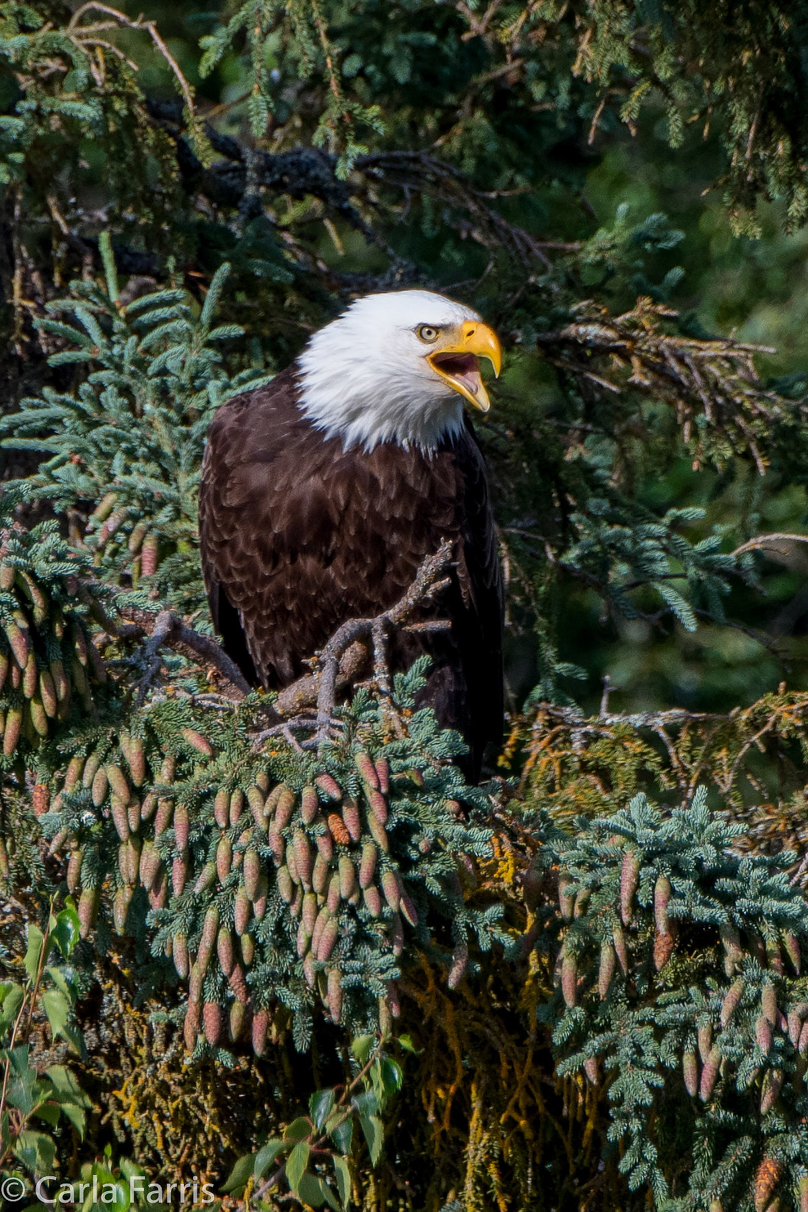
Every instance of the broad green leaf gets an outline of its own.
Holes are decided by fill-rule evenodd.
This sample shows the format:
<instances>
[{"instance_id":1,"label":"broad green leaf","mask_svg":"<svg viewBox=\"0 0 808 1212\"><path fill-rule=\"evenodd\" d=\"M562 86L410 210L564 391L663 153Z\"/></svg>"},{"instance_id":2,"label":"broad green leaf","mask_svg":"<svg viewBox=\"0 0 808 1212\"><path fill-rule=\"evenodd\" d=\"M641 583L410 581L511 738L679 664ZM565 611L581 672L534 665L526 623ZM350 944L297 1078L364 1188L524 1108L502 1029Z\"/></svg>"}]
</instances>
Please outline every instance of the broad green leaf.
<instances>
[{"instance_id":1,"label":"broad green leaf","mask_svg":"<svg viewBox=\"0 0 808 1212\"><path fill-rule=\"evenodd\" d=\"M35 1068L27 1068L22 1072L14 1072L8 1084L6 1095L8 1104L19 1111L23 1119L27 1118L42 1099L44 1082L39 1084Z\"/></svg>"},{"instance_id":2,"label":"broad green leaf","mask_svg":"<svg viewBox=\"0 0 808 1212\"><path fill-rule=\"evenodd\" d=\"M51 928L51 934L64 958L69 957L79 939L79 920L75 905L70 898L64 909L60 911Z\"/></svg>"},{"instance_id":3,"label":"broad green leaf","mask_svg":"<svg viewBox=\"0 0 808 1212\"><path fill-rule=\"evenodd\" d=\"M30 980L34 981L38 972L44 944L44 936L36 925L29 924L27 934L27 949L24 961L25 970Z\"/></svg>"},{"instance_id":4,"label":"broad green leaf","mask_svg":"<svg viewBox=\"0 0 808 1212\"><path fill-rule=\"evenodd\" d=\"M81 1088L75 1076L63 1066L54 1065L47 1069L45 1075L51 1082L54 1088L54 1096L60 1105L62 1112L83 1138L86 1126L86 1110L92 1106L91 1101Z\"/></svg>"},{"instance_id":5,"label":"broad green leaf","mask_svg":"<svg viewBox=\"0 0 808 1212\"><path fill-rule=\"evenodd\" d=\"M256 1154L244 1155L236 1161L225 1183L222 1188L222 1192L226 1194L239 1194L243 1191L254 1172Z\"/></svg>"},{"instance_id":6,"label":"broad green leaf","mask_svg":"<svg viewBox=\"0 0 808 1212\"><path fill-rule=\"evenodd\" d=\"M391 1097L396 1092L401 1089L403 1078L402 1070L398 1063L393 1059L388 1057L383 1057L381 1063L380 1068L383 1086L387 1097Z\"/></svg>"},{"instance_id":7,"label":"broad green leaf","mask_svg":"<svg viewBox=\"0 0 808 1212\"><path fill-rule=\"evenodd\" d=\"M366 1034L356 1037L351 1044L351 1053L360 1065L364 1065L367 1061L373 1049L377 1042L377 1035Z\"/></svg>"},{"instance_id":8,"label":"broad green leaf","mask_svg":"<svg viewBox=\"0 0 808 1212\"><path fill-rule=\"evenodd\" d=\"M326 1180L321 1180L323 1189L325 1195L325 1199L331 1209L335 1212L340 1212L341 1205L330 1186Z\"/></svg>"},{"instance_id":9,"label":"broad green leaf","mask_svg":"<svg viewBox=\"0 0 808 1212\"><path fill-rule=\"evenodd\" d=\"M54 1038L60 1036L64 1037L64 1031L71 1008L69 1001L59 989L52 989L44 992L41 999L42 1005L48 1018Z\"/></svg>"},{"instance_id":10,"label":"broad green leaf","mask_svg":"<svg viewBox=\"0 0 808 1212\"><path fill-rule=\"evenodd\" d=\"M86 1127L86 1114L85 1109L73 1103L65 1102L60 1105L61 1112L77 1130L81 1138L83 1139Z\"/></svg>"},{"instance_id":11,"label":"broad green leaf","mask_svg":"<svg viewBox=\"0 0 808 1212\"><path fill-rule=\"evenodd\" d=\"M379 1057L372 1064L369 1075L372 1088L376 1100L377 1106L375 1109L382 1110L387 1100L387 1096L382 1077L381 1064ZM374 1109L368 1106L366 1110L370 1111Z\"/></svg>"},{"instance_id":12,"label":"broad green leaf","mask_svg":"<svg viewBox=\"0 0 808 1212\"><path fill-rule=\"evenodd\" d=\"M261 1179L269 1168L284 1150L288 1147L289 1143L279 1139L271 1139L261 1148L255 1156L254 1173L256 1180Z\"/></svg>"},{"instance_id":13,"label":"broad green leaf","mask_svg":"<svg viewBox=\"0 0 808 1212\"><path fill-rule=\"evenodd\" d=\"M299 1199L305 1204L317 1208L327 1201L330 1193L326 1184L319 1176L304 1172L300 1180L299 1187Z\"/></svg>"},{"instance_id":14,"label":"broad green leaf","mask_svg":"<svg viewBox=\"0 0 808 1212\"><path fill-rule=\"evenodd\" d=\"M42 1120L50 1126L55 1127L58 1122L60 1114L60 1107L56 1102L44 1101L36 1109L34 1113L36 1117Z\"/></svg>"},{"instance_id":15,"label":"broad green leaf","mask_svg":"<svg viewBox=\"0 0 808 1212\"><path fill-rule=\"evenodd\" d=\"M13 1151L15 1156L33 1173L40 1174L48 1173L52 1168L55 1156L55 1144L50 1136L30 1130L25 1130L19 1134Z\"/></svg>"},{"instance_id":16,"label":"broad green leaf","mask_svg":"<svg viewBox=\"0 0 808 1212\"><path fill-rule=\"evenodd\" d=\"M103 1181L99 1175L98 1183L99 1189L104 1187L102 1201L98 1204L93 1204L88 1200L91 1209L100 1209L104 1212L127 1212L131 1204L129 1193L129 1183L116 1179L107 1172L107 1176ZM110 1197L113 1187L115 1193Z\"/></svg>"},{"instance_id":17,"label":"broad green leaf","mask_svg":"<svg viewBox=\"0 0 808 1212\"><path fill-rule=\"evenodd\" d=\"M325 1123L334 1106L335 1096L333 1089L323 1089L312 1094L309 1100L309 1112L317 1129L321 1129Z\"/></svg>"},{"instance_id":18,"label":"broad green leaf","mask_svg":"<svg viewBox=\"0 0 808 1212\"><path fill-rule=\"evenodd\" d=\"M310 1121L305 1117L299 1117L288 1125L283 1134L284 1140L289 1141L299 1141L308 1139L312 1131L312 1126Z\"/></svg>"},{"instance_id":19,"label":"broad green leaf","mask_svg":"<svg viewBox=\"0 0 808 1212\"><path fill-rule=\"evenodd\" d=\"M119 1166L122 1173L127 1179L133 1177L146 1177L146 1171L135 1163L130 1159L122 1157L119 1162Z\"/></svg>"},{"instance_id":20,"label":"broad green leaf","mask_svg":"<svg viewBox=\"0 0 808 1212\"><path fill-rule=\"evenodd\" d=\"M353 1126L353 1117L349 1116L336 1126L327 1130L333 1141L336 1147L342 1154L346 1155L350 1154L352 1144Z\"/></svg>"},{"instance_id":21,"label":"broad green leaf","mask_svg":"<svg viewBox=\"0 0 808 1212\"><path fill-rule=\"evenodd\" d=\"M24 999L24 991L21 985L9 983L5 988L0 1015L0 1031L4 1031L11 1026L16 1019Z\"/></svg>"},{"instance_id":22,"label":"broad green leaf","mask_svg":"<svg viewBox=\"0 0 808 1212\"><path fill-rule=\"evenodd\" d=\"M19 1076L22 1076L29 1072L29 1063L30 1047L26 1044L19 1044L5 1054L11 1062L12 1071Z\"/></svg>"},{"instance_id":23,"label":"broad green leaf","mask_svg":"<svg viewBox=\"0 0 808 1212\"><path fill-rule=\"evenodd\" d=\"M53 1085L57 1097L86 1108L90 1108L92 1104L90 1098L81 1088L75 1075L66 1067L59 1065L52 1065L45 1071L45 1075Z\"/></svg>"},{"instance_id":24,"label":"broad green leaf","mask_svg":"<svg viewBox=\"0 0 808 1212\"><path fill-rule=\"evenodd\" d=\"M74 1024L67 1023L61 1033L63 1037L71 1046L81 1059L85 1059L87 1050L84 1038L82 1034Z\"/></svg>"},{"instance_id":25,"label":"broad green leaf","mask_svg":"<svg viewBox=\"0 0 808 1212\"><path fill-rule=\"evenodd\" d=\"M352 1104L360 1114L374 1114L378 1112L379 1108L377 1096L373 1089L367 1088L351 1099Z\"/></svg>"},{"instance_id":26,"label":"broad green leaf","mask_svg":"<svg viewBox=\"0 0 808 1212\"><path fill-rule=\"evenodd\" d=\"M368 1146L371 1163L375 1167L381 1153L384 1139L382 1122L376 1115L360 1115L360 1121Z\"/></svg>"},{"instance_id":27,"label":"broad green leaf","mask_svg":"<svg viewBox=\"0 0 808 1212\"><path fill-rule=\"evenodd\" d=\"M48 976L56 987L61 991L68 1000L72 1003L75 998L75 992L62 969L53 966L49 966L46 970Z\"/></svg>"},{"instance_id":28,"label":"broad green leaf","mask_svg":"<svg viewBox=\"0 0 808 1212\"><path fill-rule=\"evenodd\" d=\"M398 1044L406 1051L417 1055L417 1051L409 1034L404 1034L399 1036L397 1040Z\"/></svg>"},{"instance_id":29,"label":"broad green leaf","mask_svg":"<svg viewBox=\"0 0 808 1212\"><path fill-rule=\"evenodd\" d=\"M300 1141L293 1149L286 1164L286 1178L290 1188L295 1195L299 1194L300 1181L308 1164L310 1153L310 1145L305 1141Z\"/></svg>"},{"instance_id":30,"label":"broad green leaf","mask_svg":"<svg viewBox=\"0 0 808 1212\"><path fill-rule=\"evenodd\" d=\"M351 1189L351 1178L349 1165L347 1159L338 1155L333 1155L332 1160L334 1165L337 1187L343 1207L346 1209L350 1201Z\"/></svg>"}]
</instances>

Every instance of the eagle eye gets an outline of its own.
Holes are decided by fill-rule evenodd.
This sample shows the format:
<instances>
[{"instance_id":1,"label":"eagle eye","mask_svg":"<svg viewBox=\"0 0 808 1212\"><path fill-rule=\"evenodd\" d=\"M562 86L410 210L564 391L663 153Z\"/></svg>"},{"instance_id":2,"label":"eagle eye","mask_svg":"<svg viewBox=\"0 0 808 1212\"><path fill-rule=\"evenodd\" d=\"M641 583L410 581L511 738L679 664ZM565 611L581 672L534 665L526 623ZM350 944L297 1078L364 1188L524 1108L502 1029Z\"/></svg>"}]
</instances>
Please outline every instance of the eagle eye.
<instances>
[{"instance_id":1,"label":"eagle eye","mask_svg":"<svg viewBox=\"0 0 808 1212\"><path fill-rule=\"evenodd\" d=\"M432 344L437 340L439 333L437 329L428 325L421 325L417 330L417 334L420 339L426 343Z\"/></svg>"}]
</instances>

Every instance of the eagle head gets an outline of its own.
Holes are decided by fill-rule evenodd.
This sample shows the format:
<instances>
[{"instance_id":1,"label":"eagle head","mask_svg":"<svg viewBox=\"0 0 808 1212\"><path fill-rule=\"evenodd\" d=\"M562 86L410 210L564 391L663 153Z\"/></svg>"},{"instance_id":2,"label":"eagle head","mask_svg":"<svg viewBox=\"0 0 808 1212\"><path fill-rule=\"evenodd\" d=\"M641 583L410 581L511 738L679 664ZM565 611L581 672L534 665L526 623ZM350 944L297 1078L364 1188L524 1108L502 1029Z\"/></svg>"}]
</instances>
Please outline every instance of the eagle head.
<instances>
[{"instance_id":1,"label":"eagle head","mask_svg":"<svg viewBox=\"0 0 808 1212\"><path fill-rule=\"evenodd\" d=\"M501 346L495 333L471 308L435 293L419 289L369 295L355 301L335 320L313 335L299 358L300 406L314 425L332 436L341 438L345 448L359 444L370 450L382 442L395 442L430 452L462 430L463 400L484 413L491 405L480 372L480 358L487 358L498 376L501 366Z\"/></svg>"}]
</instances>

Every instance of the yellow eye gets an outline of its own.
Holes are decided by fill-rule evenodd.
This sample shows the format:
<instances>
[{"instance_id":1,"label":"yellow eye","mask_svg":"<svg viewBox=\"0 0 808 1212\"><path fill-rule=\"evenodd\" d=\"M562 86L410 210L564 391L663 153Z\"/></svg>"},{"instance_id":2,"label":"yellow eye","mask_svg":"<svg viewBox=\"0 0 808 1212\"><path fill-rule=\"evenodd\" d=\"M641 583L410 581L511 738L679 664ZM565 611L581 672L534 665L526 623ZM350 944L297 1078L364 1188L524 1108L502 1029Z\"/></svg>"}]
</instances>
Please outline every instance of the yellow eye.
<instances>
[{"instance_id":1,"label":"yellow eye","mask_svg":"<svg viewBox=\"0 0 808 1212\"><path fill-rule=\"evenodd\" d=\"M420 339L426 343L434 343L437 339L439 334L436 328L427 325L423 325L418 328L417 333Z\"/></svg>"}]
</instances>

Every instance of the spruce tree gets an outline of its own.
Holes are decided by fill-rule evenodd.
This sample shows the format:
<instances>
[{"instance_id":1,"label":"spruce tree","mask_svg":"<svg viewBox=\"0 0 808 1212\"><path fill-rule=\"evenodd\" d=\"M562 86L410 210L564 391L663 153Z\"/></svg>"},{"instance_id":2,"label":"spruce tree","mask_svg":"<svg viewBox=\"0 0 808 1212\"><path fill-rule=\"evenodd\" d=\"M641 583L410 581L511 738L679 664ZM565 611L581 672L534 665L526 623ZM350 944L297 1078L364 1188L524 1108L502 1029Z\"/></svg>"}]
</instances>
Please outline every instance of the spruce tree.
<instances>
[{"instance_id":1,"label":"spruce tree","mask_svg":"<svg viewBox=\"0 0 808 1212\"><path fill-rule=\"evenodd\" d=\"M0 4L0 271L6 371L0 434L5 461L0 510L0 977L0 1171L65 1180L179 1177L187 1167L245 1204L432 1209L805 1209L808 1205L805 811L806 698L797 661L773 674L783 644L765 604L783 590L772 561L798 568L802 531L774 527L806 485L804 375L768 373L766 348L705 327L687 297L688 241L674 219L621 206L600 223L580 204L588 174L617 148L708 150L692 173L719 195L724 221L745 238L805 222L804 19L789 6L755 0L724 9L702 3L456 4L248 0L206 13L189 4L169 13L44 2ZM455 761L464 744L414 704L426 667L339 684L340 635L312 659L311 673L280 695L251 691L214 636L199 571L196 509L205 432L220 403L269 380L354 295L418 284L472 301L503 334L509 368L481 437L491 475L508 584L509 740L481 786L469 786ZM629 627L680 669L688 636L710 648L721 686L687 702L647 701L598 678L630 654ZM441 547L381 625L393 629L441 578L449 554ZM740 641L757 644L756 682L741 693ZM611 637L605 649L586 632L598 616Z\"/></svg>"}]
</instances>

